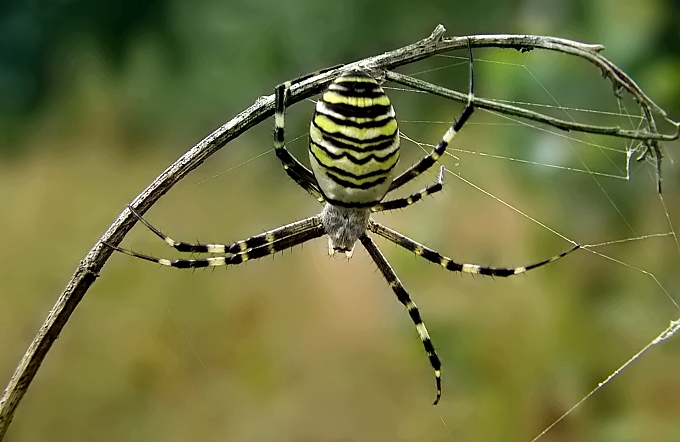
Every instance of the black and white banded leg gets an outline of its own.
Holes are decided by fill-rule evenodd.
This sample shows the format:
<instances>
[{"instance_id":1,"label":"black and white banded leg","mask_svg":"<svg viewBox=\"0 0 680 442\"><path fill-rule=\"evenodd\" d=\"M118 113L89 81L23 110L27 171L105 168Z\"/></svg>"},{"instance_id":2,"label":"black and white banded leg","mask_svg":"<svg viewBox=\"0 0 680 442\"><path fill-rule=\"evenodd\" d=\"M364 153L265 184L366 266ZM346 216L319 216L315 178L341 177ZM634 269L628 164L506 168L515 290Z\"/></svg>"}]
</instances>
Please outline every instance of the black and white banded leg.
<instances>
[{"instance_id":1,"label":"black and white banded leg","mask_svg":"<svg viewBox=\"0 0 680 442\"><path fill-rule=\"evenodd\" d=\"M494 267L482 266L474 264L459 263L407 237L372 220L369 220L368 229L375 233L429 261L440 265L450 271L491 276L506 277L523 273L528 271L548 264L560 259L581 247L578 243L571 248L544 260L529 265L517 267Z\"/></svg>"},{"instance_id":2,"label":"black and white banded leg","mask_svg":"<svg viewBox=\"0 0 680 442\"><path fill-rule=\"evenodd\" d=\"M443 181L445 169L444 166L441 166L437 182L429 185L420 191L412 194L408 197L391 200L380 203L370 208L372 212L388 211L407 207L420 201L427 196L435 194L443 189Z\"/></svg>"},{"instance_id":3,"label":"black and white banded leg","mask_svg":"<svg viewBox=\"0 0 680 442\"><path fill-rule=\"evenodd\" d=\"M242 252L255 247L273 243L278 240L291 235L306 231L320 224L320 216L314 216L276 228L258 235L230 244L206 244L177 241L169 237L147 221L133 207L127 206L132 214L152 232L166 243L180 252L199 253L213 253L234 254Z\"/></svg>"},{"instance_id":4,"label":"black and white banded leg","mask_svg":"<svg viewBox=\"0 0 680 442\"><path fill-rule=\"evenodd\" d=\"M430 153L394 179L388 191L392 191L401 187L415 178L433 166L438 159L445 153L447 147L468 120L474 111L473 98L474 100L474 75L472 53L471 47L468 40L469 76L469 83L468 102L464 108L446 132L440 141Z\"/></svg>"},{"instance_id":5,"label":"black and white banded leg","mask_svg":"<svg viewBox=\"0 0 680 442\"><path fill-rule=\"evenodd\" d=\"M234 265L273 254L293 247L324 235L325 231L319 215L315 216L230 244L199 244L175 241L154 227L133 210L131 208L132 213L153 232L171 246L181 252L202 253L222 253L226 256L213 256L204 258L180 259L173 260L146 255L106 243L110 247L125 254L166 266L178 268L195 268Z\"/></svg>"},{"instance_id":6,"label":"black and white banded leg","mask_svg":"<svg viewBox=\"0 0 680 442\"><path fill-rule=\"evenodd\" d=\"M285 146L285 111L290 89L293 85L313 77L335 69L343 65L339 65L302 76L278 85L275 88L275 117L274 140L275 152L286 172L299 186L306 190L315 198L320 202L324 202L324 198L321 194L319 187L313 173L288 151Z\"/></svg>"},{"instance_id":7,"label":"black and white banded leg","mask_svg":"<svg viewBox=\"0 0 680 442\"><path fill-rule=\"evenodd\" d=\"M427 354L431 365L434 371L436 384L436 397L432 405L437 405L441 397L441 364L433 345L426 327L421 318L420 314L416 305L411 299L400 280L382 253L370 237L365 234L359 238L359 239L391 287L398 299L404 306L413 322Z\"/></svg>"}]
</instances>

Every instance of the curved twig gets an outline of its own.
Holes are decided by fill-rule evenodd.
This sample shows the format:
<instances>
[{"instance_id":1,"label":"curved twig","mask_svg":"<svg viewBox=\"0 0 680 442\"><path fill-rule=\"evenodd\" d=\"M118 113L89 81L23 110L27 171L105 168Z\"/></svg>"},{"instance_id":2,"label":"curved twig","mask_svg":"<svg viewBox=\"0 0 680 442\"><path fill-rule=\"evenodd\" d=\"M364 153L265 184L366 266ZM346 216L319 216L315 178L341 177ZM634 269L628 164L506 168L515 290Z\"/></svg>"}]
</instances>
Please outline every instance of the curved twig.
<instances>
[{"instance_id":1,"label":"curved twig","mask_svg":"<svg viewBox=\"0 0 680 442\"><path fill-rule=\"evenodd\" d=\"M546 124L565 131L573 131L646 141L654 140L661 141L675 141L678 137L678 132L671 134L661 134L656 131L655 127L651 130L644 129L640 130L633 130L623 129L617 126L605 126L593 125L561 119L520 107L499 102L494 100L481 98L476 96L472 98L475 108L485 109ZM468 102L468 94L452 90L419 79L387 70L385 74L386 79L415 89L464 103ZM646 116L648 121L651 116Z\"/></svg>"},{"instance_id":2,"label":"curved twig","mask_svg":"<svg viewBox=\"0 0 680 442\"><path fill-rule=\"evenodd\" d=\"M429 37L408 46L354 63L350 65L383 72L448 51L468 47L490 47L513 48L519 50L546 49L581 57L598 67L614 85L616 91L626 91L632 95L642 108L648 122L646 130L632 132L617 130L601 132L611 135L644 140L648 151L660 163L659 141L676 140L680 135L680 124L674 121L639 88L636 83L615 65L598 53L604 48L599 45L590 45L553 37L526 35L484 35L444 38L444 27L439 25ZM126 208L82 260L26 352L0 399L0 441L4 437L15 411L49 350L76 307L97 277L113 250L101 242L118 245L137 220ZM130 205L142 215L180 180L230 141L274 114L274 95L259 98L250 107L216 130L183 155L155 179ZM289 105L318 93L334 79L345 66L314 76L292 88L288 100ZM565 130L587 130L588 128L562 121L543 119L524 110L523 117L546 123ZM676 134L664 135L657 133L653 115L659 115L676 128ZM518 112L513 107L495 104L499 112ZM404 79L388 71L387 78L397 81ZM492 105L480 99L475 102L480 107Z\"/></svg>"}]
</instances>

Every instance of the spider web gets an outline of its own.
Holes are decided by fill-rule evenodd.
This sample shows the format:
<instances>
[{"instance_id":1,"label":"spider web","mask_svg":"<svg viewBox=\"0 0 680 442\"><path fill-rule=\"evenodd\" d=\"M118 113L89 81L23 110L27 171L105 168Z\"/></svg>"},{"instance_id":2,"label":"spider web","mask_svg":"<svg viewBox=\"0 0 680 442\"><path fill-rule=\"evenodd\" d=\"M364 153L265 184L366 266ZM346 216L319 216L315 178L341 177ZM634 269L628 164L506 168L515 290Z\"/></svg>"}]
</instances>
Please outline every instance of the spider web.
<instances>
[{"instance_id":1,"label":"spider web","mask_svg":"<svg viewBox=\"0 0 680 442\"><path fill-rule=\"evenodd\" d=\"M632 440L673 440L680 432L677 422L677 341L669 341L680 328L680 247L675 228L679 216L677 171L673 145L664 146L664 194L656 193L655 167L649 161L637 162L638 142L562 131L478 109L440 161L446 168L444 192L416 206L375 218L458 261L499 266L523 265L551 256L577 242L585 249L523 277L500 280L450 275L388 244L379 243L422 312L444 364L445 387L443 404L427 412L439 419L436 425L423 424L428 418L400 424L399 434L422 437L425 427L431 440L612 440L624 435ZM476 94L576 121L638 129L641 123L635 104L615 97L608 83L592 72L563 62L559 55L513 54L513 61L491 52L475 55ZM395 104L402 134L402 168L429 152L461 106L388 84L385 88ZM441 56L434 65L416 66L409 74L461 91L466 89L467 59ZM304 161L310 105L303 112L290 111L286 124L289 148ZM249 152L240 157L229 156L231 166L198 182L207 186L231 177L235 171L272 159L273 151ZM423 357L414 341L406 339L410 324L397 305L388 312L400 334L390 337L413 347L413 360ZM416 190L437 177L431 172L406 191ZM285 209L273 223L293 221ZM259 230L273 227L271 217L265 216ZM326 266L308 269L326 275ZM250 225L243 227L245 235L255 233ZM591 94L571 93L585 87ZM182 332L192 348L194 338ZM362 321L372 321L370 316L358 314ZM423 401L420 392L411 402ZM205 369L200 352L193 350ZM318 296L322 289L310 289Z\"/></svg>"},{"instance_id":2,"label":"spider web","mask_svg":"<svg viewBox=\"0 0 680 442\"><path fill-rule=\"evenodd\" d=\"M576 279L589 273L588 268L612 267L609 271L613 277L635 282L635 287L613 296L612 305L629 303L624 298L644 297L652 304L666 304L654 318L647 317L645 326L637 328L623 317L627 312L617 308L620 317L608 318L607 326L619 327L619 336L612 339L602 333L585 331L588 327L576 327L568 333L580 333L583 340L595 340L610 345L636 349L623 358L619 351L603 359L603 364L590 370L589 376L601 377L596 383L581 379L578 386L570 385L571 398L560 397L553 409L540 419L545 425L531 440L583 440L587 433L578 429L578 422L585 420L578 413L598 413L598 395L605 396L605 389L614 390L610 395L625 394L627 389L641 388L634 376L645 375L639 372L626 377L625 370L636 364L663 378L674 370L662 362L657 366L643 361L649 350L667 340L680 330L677 277L680 249L674 225L677 207L667 205L665 194L675 194L674 181L662 195L654 194L654 166L635 164L637 142L604 139L582 134L567 133L539 126L510 117L495 114L482 117L489 122L480 123L493 132L505 125L529 131L530 148L516 154L503 147L498 153L490 152L489 145L473 148L479 142L458 140L448 149L447 179L456 180L470 191L497 204L500 222L493 223L491 229L499 228L507 217L518 218L555 237L582 244L591 257L577 256L569 258L572 262L555 263L549 271L560 272L555 267L574 265L578 270L565 269ZM541 76L545 71L540 64L548 62L538 54L530 53L519 64L489 60L476 61L477 72L485 64L523 73L527 82L543 93L545 101L540 103L517 100L500 100L575 121L583 121L583 116L599 121L612 120L622 127L639 128L642 118L630 113L631 104L611 96L616 107L602 110L568 105L569 94L560 96ZM651 411L638 404L630 407L641 413L636 418L629 409L627 418L616 417L594 422L601 439L609 439L606 426L620 425L629 435L641 432L634 440L650 437L667 440L678 435L678 425L664 425L639 416ZM506 192L503 186L489 181L484 175L503 169L516 173L530 173L549 180L547 197L537 206ZM560 189L560 180L584 190L577 192L584 201L557 208L558 217L567 217L571 226L544 213L555 212L550 200L558 192L572 193L567 189ZM580 211L592 211L590 199L597 201L599 211L604 211L618 228L602 229L595 236L583 228L588 224L587 215L579 216ZM422 150L429 151L432 147L405 134L404 138ZM575 292L584 302L598 291L581 288ZM579 321L590 320L600 325L608 314L602 312L596 317L574 317ZM477 162L483 171L473 177L467 164ZM673 170L666 172L672 175L675 169L672 148L664 152ZM648 396L667 387L648 384ZM455 439L446 415L441 414L442 422ZM434 121L412 120L414 124L441 124ZM656 428L641 430L645 421ZM650 400L643 392L640 402ZM457 228L451 228L450 235L456 235ZM432 70L419 72L426 77ZM626 336L626 328L635 331ZM443 129L449 123L441 122ZM608 291L606 286L597 289Z\"/></svg>"}]
</instances>

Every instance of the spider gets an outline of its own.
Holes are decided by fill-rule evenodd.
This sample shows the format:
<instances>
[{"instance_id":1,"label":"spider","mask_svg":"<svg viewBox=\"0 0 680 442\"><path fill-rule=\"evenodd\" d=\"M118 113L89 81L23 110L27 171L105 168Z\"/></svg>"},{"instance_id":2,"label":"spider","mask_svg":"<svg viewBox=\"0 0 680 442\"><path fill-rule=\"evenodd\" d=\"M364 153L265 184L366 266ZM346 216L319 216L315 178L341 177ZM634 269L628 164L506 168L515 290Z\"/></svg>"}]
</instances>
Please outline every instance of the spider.
<instances>
[{"instance_id":1,"label":"spider","mask_svg":"<svg viewBox=\"0 0 680 442\"><path fill-rule=\"evenodd\" d=\"M441 399L441 364L418 309L395 272L368 233L372 232L450 271L504 277L519 274L555 261L578 249L580 245L576 244L570 249L537 263L515 268L490 267L459 263L373 220L370 213L407 207L443 189L444 166L440 168L438 181L407 197L384 200L386 195L410 182L434 165L473 113L474 81L472 50L468 44L469 80L468 102L431 152L396 177L394 170L399 158L399 132L394 110L389 99L377 81L363 70L346 70L331 83L318 101L310 126L309 154L311 171L290 154L285 146L284 129L284 113L291 86L311 77L307 75L276 86L274 143L276 155L290 178L325 205L321 213L231 244L204 244L175 241L150 224L130 207L132 214L156 235L180 252L219 254L204 258L171 260L149 256L111 245L117 251L166 266L188 268L234 265L276 253L325 235L329 237L329 254L344 253L350 257L357 241L362 244L411 318L434 371L436 386L435 405Z\"/></svg>"}]
</instances>

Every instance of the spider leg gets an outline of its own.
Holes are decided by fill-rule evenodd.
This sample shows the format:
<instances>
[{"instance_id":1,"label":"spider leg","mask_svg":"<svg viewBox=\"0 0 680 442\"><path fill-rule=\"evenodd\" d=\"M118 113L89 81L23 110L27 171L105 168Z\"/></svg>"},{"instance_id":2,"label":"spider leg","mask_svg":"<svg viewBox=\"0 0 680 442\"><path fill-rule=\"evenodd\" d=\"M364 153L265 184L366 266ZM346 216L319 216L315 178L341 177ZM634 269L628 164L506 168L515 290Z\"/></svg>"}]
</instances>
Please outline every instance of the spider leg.
<instances>
[{"instance_id":1,"label":"spider leg","mask_svg":"<svg viewBox=\"0 0 680 442\"><path fill-rule=\"evenodd\" d=\"M364 234L359 239L387 281L399 300L406 308L415 326L430 361L431 366L434 370L437 393L433 404L436 405L439 401L441 397L441 364L430 338L427 330L422 320L416 305L411 299L398 277L380 250L371 238Z\"/></svg>"},{"instance_id":2,"label":"spider leg","mask_svg":"<svg viewBox=\"0 0 680 442\"><path fill-rule=\"evenodd\" d=\"M369 220L368 229L377 234L429 261L440 265L450 271L465 273L504 277L520 274L545 265L560 259L581 247L578 243L571 248L547 259L529 265L518 267L489 267L472 264L459 263L407 237L372 220Z\"/></svg>"},{"instance_id":3,"label":"spider leg","mask_svg":"<svg viewBox=\"0 0 680 442\"><path fill-rule=\"evenodd\" d=\"M472 51L468 40L469 76L469 81L468 102L464 108L446 132L440 141L430 153L394 179L389 189L391 191L401 187L415 178L425 171L432 167L435 163L444 153L447 147L456 135L462 128L474 111L473 98L474 100L474 77Z\"/></svg>"},{"instance_id":4,"label":"spider leg","mask_svg":"<svg viewBox=\"0 0 680 442\"><path fill-rule=\"evenodd\" d=\"M208 250L215 253L233 253L232 255L194 259L187 259L169 260L139 253L107 243L103 243L120 252L142 259L154 262L166 266L181 268L191 268L235 265L240 264L249 260L261 258L306 242L324 235L326 231L321 223L321 219L319 215L279 228L245 240L234 243L234 252L225 251L219 252ZM212 245L197 245L204 247Z\"/></svg>"},{"instance_id":5,"label":"spider leg","mask_svg":"<svg viewBox=\"0 0 680 442\"><path fill-rule=\"evenodd\" d=\"M276 154L283 166L286 172L298 185L304 189L320 202L325 201L319 189L319 187L313 173L291 154L285 147L284 125L285 115L285 108L289 93L290 87L305 80L314 76L319 75L337 68L342 65L338 65L333 67L302 76L279 85L275 87L275 116L274 145Z\"/></svg>"},{"instance_id":6,"label":"spider leg","mask_svg":"<svg viewBox=\"0 0 680 442\"><path fill-rule=\"evenodd\" d=\"M386 211L403 208L422 200L426 196L431 195L440 191L443 190L444 166L441 166L439 176L437 182L429 185L420 191L412 194L408 197L396 199L380 203L370 208L373 213L374 212Z\"/></svg>"},{"instance_id":7,"label":"spider leg","mask_svg":"<svg viewBox=\"0 0 680 442\"><path fill-rule=\"evenodd\" d=\"M231 244L210 244L192 243L177 241L169 237L151 224L146 220L132 207L128 205L128 208L133 215L151 231L169 245L180 252L201 253L221 253L232 254L239 253L263 244L270 243L278 239L304 230L318 224L317 215L306 219L295 222Z\"/></svg>"},{"instance_id":8,"label":"spider leg","mask_svg":"<svg viewBox=\"0 0 680 442\"><path fill-rule=\"evenodd\" d=\"M275 87L275 114L274 145L276 154L283 166L286 172L297 184L308 192L318 200L324 201L319 191L318 186L312 172L296 159L285 147L284 124L285 103L288 96L288 91L293 82L288 81Z\"/></svg>"}]
</instances>

